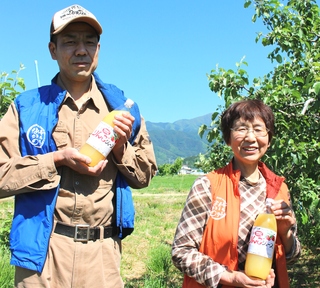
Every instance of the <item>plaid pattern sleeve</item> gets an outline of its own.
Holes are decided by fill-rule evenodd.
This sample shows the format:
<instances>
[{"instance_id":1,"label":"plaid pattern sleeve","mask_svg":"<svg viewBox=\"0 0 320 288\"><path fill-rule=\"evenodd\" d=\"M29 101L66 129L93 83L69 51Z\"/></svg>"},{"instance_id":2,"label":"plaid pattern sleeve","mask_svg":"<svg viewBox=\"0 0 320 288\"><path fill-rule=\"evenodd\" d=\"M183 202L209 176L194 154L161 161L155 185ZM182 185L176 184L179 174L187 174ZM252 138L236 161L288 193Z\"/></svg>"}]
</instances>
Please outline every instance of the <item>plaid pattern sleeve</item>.
<instances>
[{"instance_id":1,"label":"plaid pattern sleeve","mask_svg":"<svg viewBox=\"0 0 320 288\"><path fill-rule=\"evenodd\" d=\"M221 273L225 271L225 267L218 263L214 262L212 258L198 251L201 243L205 227L209 217L212 205L212 200L210 188L210 182L206 176L204 176L197 179L194 183L190 191L184 208L182 212L181 218L178 224L172 246L172 259L175 266L182 272L195 279L199 283L208 287L217 287L221 277Z\"/></svg>"},{"instance_id":2,"label":"plaid pattern sleeve","mask_svg":"<svg viewBox=\"0 0 320 288\"><path fill-rule=\"evenodd\" d=\"M301 254L301 244L298 237L298 231L297 222L291 227L291 231L293 236L294 241L291 250L286 255L286 260L288 265L294 264L299 258ZM288 197L289 205L292 211L293 215L294 218L296 219L295 213L293 209L290 193L288 191Z\"/></svg>"},{"instance_id":3,"label":"plaid pattern sleeve","mask_svg":"<svg viewBox=\"0 0 320 288\"><path fill-rule=\"evenodd\" d=\"M294 242L290 252L286 255L286 258L287 264L292 264L296 262L299 258L301 253L301 245L299 240L297 236L297 224L295 224L291 229L294 238ZM293 211L294 216L295 218L295 215Z\"/></svg>"}]
</instances>

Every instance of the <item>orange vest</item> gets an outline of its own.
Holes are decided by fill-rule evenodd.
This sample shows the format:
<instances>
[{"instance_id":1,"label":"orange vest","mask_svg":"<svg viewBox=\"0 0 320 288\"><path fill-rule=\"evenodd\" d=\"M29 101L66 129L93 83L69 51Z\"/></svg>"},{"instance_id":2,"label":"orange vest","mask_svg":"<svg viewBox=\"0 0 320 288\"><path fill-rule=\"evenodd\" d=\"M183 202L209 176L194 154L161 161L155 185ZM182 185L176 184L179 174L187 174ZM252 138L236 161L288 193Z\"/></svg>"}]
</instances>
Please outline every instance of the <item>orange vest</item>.
<instances>
[{"instance_id":1,"label":"orange vest","mask_svg":"<svg viewBox=\"0 0 320 288\"><path fill-rule=\"evenodd\" d=\"M226 166L206 174L211 183L212 201L213 209L207 223L199 250L203 254L208 255L216 262L226 266L233 271L238 271L238 253L237 249L240 212L240 197L238 187L241 174L239 170L233 170L232 161ZM288 192L287 185L283 182L284 178L278 176L268 169L266 165L260 162L259 169L266 180L267 186L267 198L282 199L288 203ZM289 282L287 270L282 268L286 266L285 250L278 236L276 243L275 251L276 259L276 278L279 288L289 288ZM205 287L186 275L185 274L182 288L201 288ZM229 286L223 285L222 288L233 288L233 286Z\"/></svg>"}]
</instances>

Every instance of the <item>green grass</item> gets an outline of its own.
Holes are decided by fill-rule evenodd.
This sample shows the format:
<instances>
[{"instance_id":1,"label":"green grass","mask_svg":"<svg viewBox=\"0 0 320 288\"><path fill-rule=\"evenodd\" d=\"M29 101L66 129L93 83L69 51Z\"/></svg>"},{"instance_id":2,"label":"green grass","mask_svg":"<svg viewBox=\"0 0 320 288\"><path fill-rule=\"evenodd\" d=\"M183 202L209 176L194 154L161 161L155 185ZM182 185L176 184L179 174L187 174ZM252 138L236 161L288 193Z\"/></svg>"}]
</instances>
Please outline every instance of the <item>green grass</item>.
<instances>
[{"instance_id":1,"label":"green grass","mask_svg":"<svg viewBox=\"0 0 320 288\"><path fill-rule=\"evenodd\" d=\"M13 283L14 275L14 267L10 265L9 264L10 258L10 254L9 249L3 246L0 246L0 287L3 288L10 288L14 287Z\"/></svg>"},{"instance_id":2,"label":"green grass","mask_svg":"<svg viewBox=\"0 0 320 288\"><path fill-rule=\"evenodd\" d=\"M169 175L167 176L158 176L154 177L149 187L139 190L134 190L138 193L143 194L156 194L161 197L162 194L185 192L190 190L191 186L196 178L200 176L194 175Z\"/></svg>"},{"instance_id":3,"label":"green grass","mask_svg":"<svg viewBox=\"0 0 320 288\"><path fill-rule=\"evenodd\" d=\"M123 240L123 255L121 267L121 273L126 284L125 287L134 288L143 287L156 288L169 287L173 288L181 286L182 276L180 272L172 265L170 251L176 227L188 193L193 182L199 176L191 175L181 175L177 176L156 176L149 187L141 190L133 190L133 196L136 210L135 227L133 234ZM156 267L162 267L162 274L158 275L159 271Z\"/></svg>"},{"instance_id":4,"label":"green grass","mask_svg":"<svg viewBox=\"0 0 320 288\"><path fill-rule=\"evenodd\" d=\"M12 214L13 210L13 202L12 198L5 201L0 201L0 288L10 288L14 287L13 283L14 275L14 267L9 264L10 260L10 252L8 248L9 235L11 223Z\"/></svg>"},{"instance_id":5,"label":"green grass","mask_svg":"<svg viewBox=\"0 0 320 288\"><path fill-rule=\"evenodd\" d=\"M123 251L122 255L121 272L126 288L180 288L182 284L183 275L172 265L170 253L175 230L188 193L194 181L198 176L192 175L178 175L176 176L156 176L149 187L141 190L133 190L133 196L136 210L135 229L133 234L124 239L122 245ZM305 287L315 288L320 286L320 248L316 247L304 247L302 257L297 263L292 266L288 266L288 271L292 288ZM0 246L0 288L12 287L13 269L9 264L9 257L8 250L3 251L3 246ZM14 201L10 200L5 202L0 202L0 232L8 231L1 224L6 222L7 217L11 217L13 202Z\"/></svg>"}]
</instances>

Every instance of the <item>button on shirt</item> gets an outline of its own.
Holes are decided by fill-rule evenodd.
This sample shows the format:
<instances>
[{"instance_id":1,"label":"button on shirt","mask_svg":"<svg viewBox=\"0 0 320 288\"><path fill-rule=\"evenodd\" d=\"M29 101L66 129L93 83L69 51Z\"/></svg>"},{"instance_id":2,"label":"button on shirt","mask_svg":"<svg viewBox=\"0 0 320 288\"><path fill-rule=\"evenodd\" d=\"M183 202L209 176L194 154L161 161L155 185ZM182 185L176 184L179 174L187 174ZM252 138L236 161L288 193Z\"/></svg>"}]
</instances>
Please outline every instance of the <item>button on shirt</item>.
<instances>
[{"instance_id":1,"label":"button on shirt","mask_svg":"<svg viewBox=\"0 0 320 288\"><path fill-rule=\"evenodd\" d=\"M55 216L57 220L70 224L88 223L92 226L111 224L112 220L113 208L112 201L114 194L112 190L112 185L118 171L117 166L113 160L109 153L107 166L99 177L80 174L68 167L64 166L57 169L61 177L60 184L60 190L56 206ZM73 147L79 150L97 126L104 116L108 114L109 110L103 96L95 84L93 79L89 98L85 101L80 110L68 92L59 112L59 121L56 128L53 133L53 137L57 145L58 150L67 147ZM63 87L63 84L58 81L58 85Z\"/></svg>"}]
</instances>

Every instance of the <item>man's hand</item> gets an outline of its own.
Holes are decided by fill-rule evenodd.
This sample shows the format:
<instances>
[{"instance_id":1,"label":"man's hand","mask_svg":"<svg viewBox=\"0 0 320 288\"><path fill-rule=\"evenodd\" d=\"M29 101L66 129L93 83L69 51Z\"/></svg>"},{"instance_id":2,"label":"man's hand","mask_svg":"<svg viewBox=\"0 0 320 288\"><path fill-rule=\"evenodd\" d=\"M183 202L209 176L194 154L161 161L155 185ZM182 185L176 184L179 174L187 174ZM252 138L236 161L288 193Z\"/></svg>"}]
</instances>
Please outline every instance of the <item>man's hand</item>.
<instances>
[{"instance_id":1,"label":"man's hand","mask_svg":"<svg viewBox=\"0 0 320 288\"><path fill-rule=\"evenodd\" d=\"M115 120L113 122L115 126L114 127L114 131L118 136L119 137L117 140L112 152L118 162L121 162L122 157L124 153L127 141L128 141L131 136L132 131L132 127L135 119L131 114L127 113L123 113L122 115L117 115L115 116Z\"/></svg>"},{"instance_id":2,"label":"man's hand","mask_svg":"<svg viewBox=\"0 0 320 288\"><path fill-rule=\"evenodd\" d=\"M53 153L54 162L56 166L56 167L63 166L67 166L79 173L94 176L99 176L105 167L107 163L107 160L103 160L99 162L96 166L92 167L87 166L91 161L90 157L84 155L80 153L77 149L73 148L67 148L65 149L54 152Z\"/></svg>"}]
</instances>

